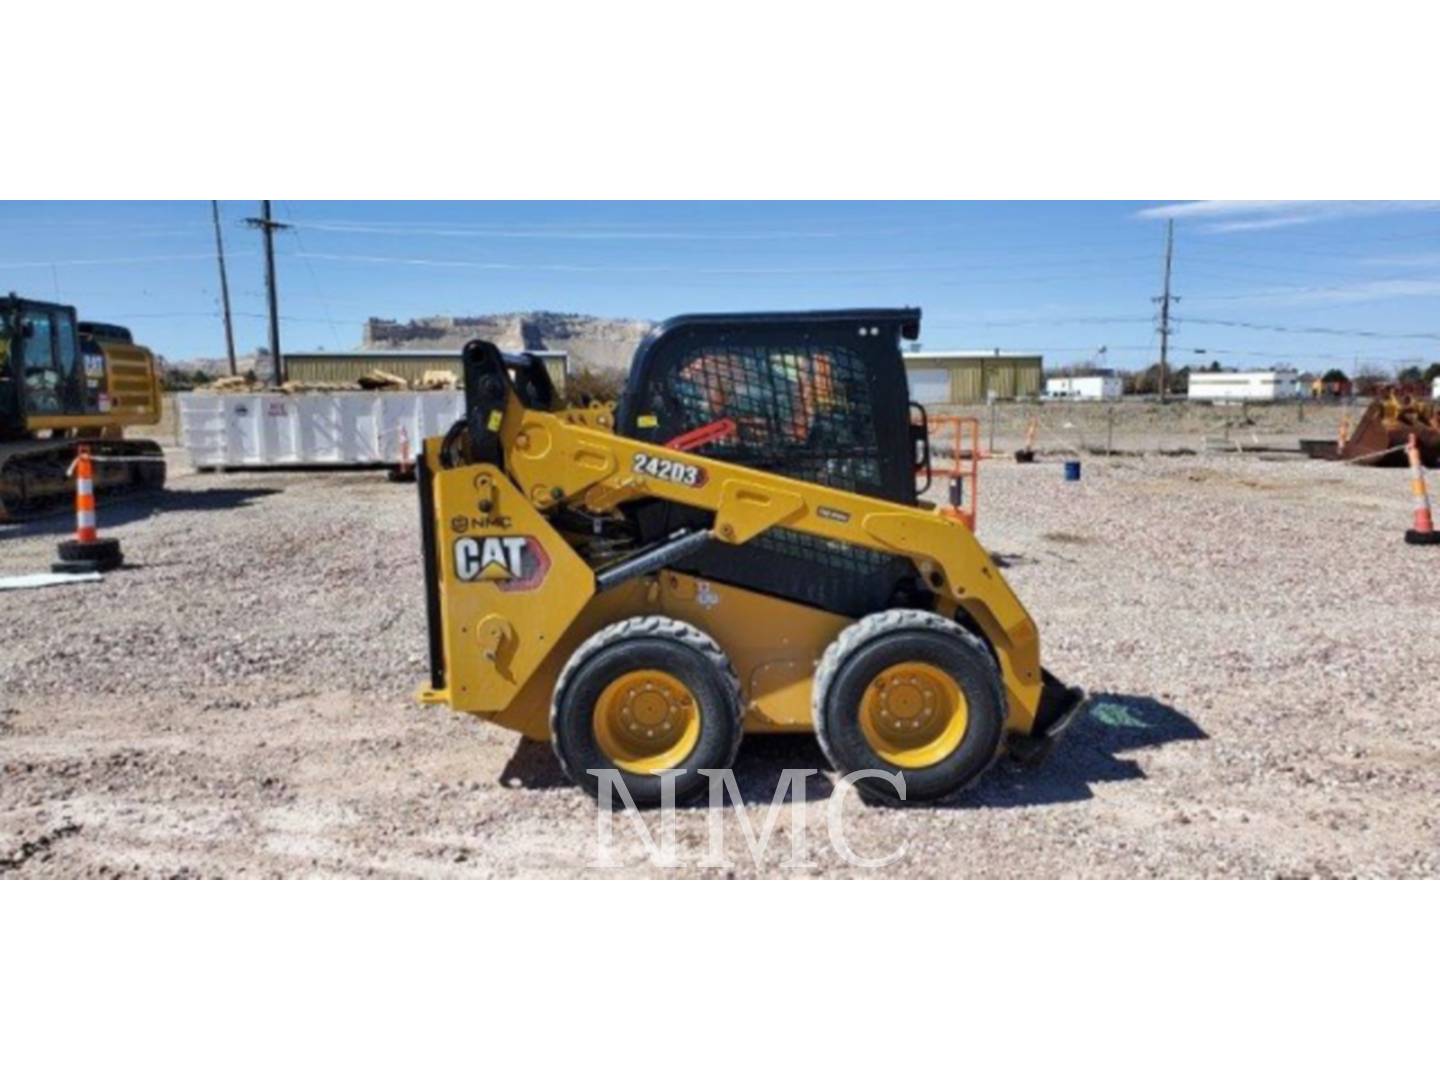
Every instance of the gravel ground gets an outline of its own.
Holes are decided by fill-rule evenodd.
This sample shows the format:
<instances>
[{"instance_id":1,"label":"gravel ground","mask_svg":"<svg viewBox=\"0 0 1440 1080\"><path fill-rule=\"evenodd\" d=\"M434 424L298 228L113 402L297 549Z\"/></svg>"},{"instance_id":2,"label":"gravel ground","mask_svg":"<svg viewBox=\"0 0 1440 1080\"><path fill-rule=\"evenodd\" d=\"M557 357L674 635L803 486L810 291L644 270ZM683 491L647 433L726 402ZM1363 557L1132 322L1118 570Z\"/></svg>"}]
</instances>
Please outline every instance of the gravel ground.
<instances>
[{"instance_id":1,"label":"gravel ground","mask_svg":"<svg viewBox=\"0 0 1440 1080\"><path fill-rule=\"evenodd\" d=\"M1054 756L1037 772L1001 765L951 806L894 810L866 806L833 784L812 738L750 738L737 766L748 821L758 827L783 768L814 768L800 808L809 865L791 865L789 815L760 859L750 856L731 816L724 819L730 867L705 866L709 816L701 810L678 815L675 866L661 866L618 819L610 868L598 867L597 818L590 801L565 784L545 747L412 700L426 668L414 488L388 485L378 473L194 475L173 452L171 489L163 496L101 507L102 527L122 540L130 566L99 583L5 593L7 641L0 657L0 877L304 876L847 875L968 877L1435 876L1440 870L1440 712L1434 687L1437 553L1401 543L1410 512L1405 473L1248 456L1088 459L1081 484L1063 484L1059 462L985 464L979 533L1037 619L1047 666L1098 695ZM0 575L44 569L69 523L63 518L0 528ZM832 796L843 810L844 839L862 856L899 855L882 868L849 863L825 829Z\"/></svg>"}]
</instances>

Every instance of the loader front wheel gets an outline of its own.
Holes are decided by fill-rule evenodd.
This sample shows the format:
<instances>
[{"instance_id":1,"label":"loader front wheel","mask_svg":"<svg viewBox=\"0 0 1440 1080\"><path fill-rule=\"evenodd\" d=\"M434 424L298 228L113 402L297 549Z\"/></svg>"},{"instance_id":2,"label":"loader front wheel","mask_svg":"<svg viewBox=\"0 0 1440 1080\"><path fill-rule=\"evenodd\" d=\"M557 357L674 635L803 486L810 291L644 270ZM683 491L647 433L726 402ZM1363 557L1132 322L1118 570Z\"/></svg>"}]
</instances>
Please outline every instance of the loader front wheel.
<instances>
[{"instance_id":1,"label":"loader front wheel","mask_svg":"<svg viewBox=\"0 0 1440 1080\"><path fill-rule=\"evenodd\" d=\"M688 623L658 616L642 616L618 622L596 633L575 651L557 681L550 718L553 747L568 778L598 798L602 778L595 773L614 769L636 805L656 805L663 801L666 772L674 773L675 800L684 803L704 793L710 782L700 769L727 769L733 762L740 741L742 708L739 683L726 656L713 639Z\"/></svg>"},{"instance_id":2,"label":"loader front wheel","mask_svg":"<svg viewBox=\"0 0 1440 1080\"><path fill-rule=\"evenodd\" d=\"M827 758L837 771L846 774L867 770L900 775L904 790L879 777L859 778L855 784L864 794L886 801L932 801L949 796L971 783L995 760L1003 733L1004 697L998 669L985 644L965 628L933 612L897 609L873 614L848 627L827 650L814 679L812 703L817 734Z\"/></svg>"}]
</instances>

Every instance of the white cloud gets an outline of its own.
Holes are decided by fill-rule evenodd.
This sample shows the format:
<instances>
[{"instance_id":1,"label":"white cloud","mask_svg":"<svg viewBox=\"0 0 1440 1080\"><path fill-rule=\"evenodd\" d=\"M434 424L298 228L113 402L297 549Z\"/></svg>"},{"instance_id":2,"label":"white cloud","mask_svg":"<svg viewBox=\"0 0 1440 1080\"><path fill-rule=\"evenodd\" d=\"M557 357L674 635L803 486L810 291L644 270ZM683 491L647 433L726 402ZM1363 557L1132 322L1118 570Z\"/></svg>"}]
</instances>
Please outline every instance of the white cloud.
<instances>
[{"instance_id":1,"label":"white cloud","mask_svg":"<svg viewBox=\"0 0 1440 1080\"><path fill-rule=\"evenodd\" d=\"M1228 233L1274 229L1306 224L1326 219L1324 215L1293 214L1283 216L1250 218L1214 224L1204 227L1203 231L1211 233Z\"/></svg>"},{"instance_id":2,"label":"white cloud","mask_svg":"<svg viewBox=\"0 0 1440 1080\"><path fill-rule=\"evenodd\" d=\"M1266 290L1222 297L1195 297L1196 302L1224 300L1258 306L1305 306L1321 304L1337 304L1358 303L1410 298L1440 296L1440 279L1377 279L1343 284Z\"/></svg>"},{"instance_id":3,"label":"white cloud","mask_svg":"<svg viewBox=\"0 0 1440 1080\"><path fill-rule=\"evenodd\" d=\"M1221 233L1290 227L1324 221L1399 213L1440 210L1440 200L1380 201L1266 200L1200 200L1144 208L1135 215L1143 219L1170 219L1195 222L1203 232Z\"/></svg>"}]
</instances>

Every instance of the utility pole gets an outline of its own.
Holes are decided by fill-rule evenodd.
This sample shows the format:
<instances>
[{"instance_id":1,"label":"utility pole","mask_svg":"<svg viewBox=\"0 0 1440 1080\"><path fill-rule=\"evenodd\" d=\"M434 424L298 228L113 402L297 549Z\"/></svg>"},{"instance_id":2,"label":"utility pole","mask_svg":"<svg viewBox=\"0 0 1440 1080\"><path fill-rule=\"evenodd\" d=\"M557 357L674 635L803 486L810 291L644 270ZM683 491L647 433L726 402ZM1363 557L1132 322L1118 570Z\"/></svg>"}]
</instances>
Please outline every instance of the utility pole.
<instances>
[{"instance_id":1,"label":"utility pole","mask_svg":"<svg viewBox=\"0 0 1440 1080\"><path fill-rule=\"evenodd\" d=\"M269 319L269 346L272 359L273 378L276 385L282 385L285 380L284 363L280 348L277 297L273 242L273 232L291 227L274 221L272 217L270 200L262 200L262 218L248 218L246 223L263 231L266 265L266 279Z\"/></svg>"},{"instance_id":2,"label":"utility pole","mask_svg":"<svg viewBox=\"0 0 1440 1080\"><path fill-rule=\"evenodd\" d=\"M1165 403L1167 395L1168 369L1168 344L1171 333L1170 318L1170 306L1173 298L1171 294L1171 275L1173 251L1173 218L1167 221L1167 234L1164 273L1164 290L1162 296L1154 298L1161 304L1160 323L1161 350L1160 355L1160 402Z\"/></svg>"},{"instance_id":3,"label":"utility pole","mask_svg":"<svg viewBox=\"0 0 1440 1080\"><path fill-rule=\"evenodd\" d=\"M234 377L237 373L237 364L234 341L225 259L224 255L218 201L212 199L212 208L222 299L224 325L228 360L229 374Z\"/></svg>"}]
</instances>

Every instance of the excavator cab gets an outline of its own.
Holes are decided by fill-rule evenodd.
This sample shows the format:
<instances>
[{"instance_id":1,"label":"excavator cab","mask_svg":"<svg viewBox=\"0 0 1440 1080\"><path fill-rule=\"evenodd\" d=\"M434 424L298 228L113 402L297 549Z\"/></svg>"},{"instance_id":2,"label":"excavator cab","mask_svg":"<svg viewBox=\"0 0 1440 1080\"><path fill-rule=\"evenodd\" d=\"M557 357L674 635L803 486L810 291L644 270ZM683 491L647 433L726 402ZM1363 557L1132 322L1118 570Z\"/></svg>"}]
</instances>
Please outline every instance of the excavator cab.
<instances>
[{"instance_id":1,"label":"excavator cab","mask_svg":"<svg viewBox=\"0 0 1440 1080\"><path fill-rule=\"evenodd\" d=\"M87 404L86 381L75 309L67 306L12 298L0 299L0 430L7 436L16 436L26 431L26 418L72 416L85 413Z\"/></svg>"}]
</instances>

